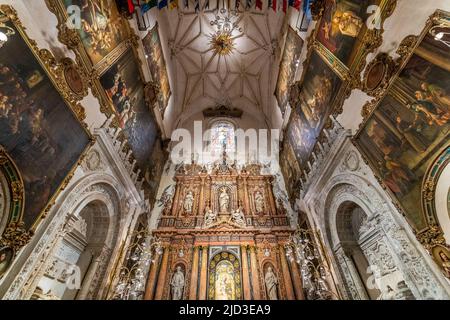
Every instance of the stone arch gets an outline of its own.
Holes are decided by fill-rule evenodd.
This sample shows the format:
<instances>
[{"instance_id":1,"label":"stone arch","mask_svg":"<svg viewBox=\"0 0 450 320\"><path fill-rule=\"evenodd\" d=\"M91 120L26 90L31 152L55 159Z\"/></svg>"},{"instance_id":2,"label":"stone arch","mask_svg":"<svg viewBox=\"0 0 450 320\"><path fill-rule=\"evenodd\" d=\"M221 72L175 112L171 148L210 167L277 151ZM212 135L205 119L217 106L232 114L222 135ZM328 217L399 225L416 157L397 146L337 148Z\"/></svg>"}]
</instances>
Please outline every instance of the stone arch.
<instances>
[{"instance_id":1,"label":"stone arch","mask_svg":"<svg viewBox=\"0 0 450 320\"><path fill-rule=\"evenodd\" d=\"M107 289L106 284L108 280L107 276L112 270L112 263L117 255L119 249L116 242L125 219L125 212L129 209L130 201L120 201L126 193L120 188L121 184L112 176L108 174L91 173L76 181L60 195L51 215L49 224L42 225L42 234L27 260L24 266L5 297L29 299L38 285L39 281L48 270L57 246L64 236L71 232L70 227L73 222L79 220L83 208L94 201L103 202L110 221L108 231L105 238L105 250L100 251L96 260L105 262L93 275L88 289L85 293L85 299L103 297ZM15 290L22 287L21 291Z\"/></svg>"},{"instance_id":2,"label":"stone arch","mask_svg":"<svg viewBox=\"0 0 450 320\"><path fill-rule=\"evenodd\" d=\"M381 293L376 288L368 286L369 275L366 270L374 263L367 251L368 244L367 239L376 239L370 241L383 242L385 235L381 228L372 229L369 222L383 208L382 199L375 187L363 177L356 174L335 175L323 189L322 195L325 200L319 211L321 217L320 221L325 234L325 240L332 251L332 262L342 285L341 291L349 298L356 299L374 299ZM392 261L391 253L387 252Z\"/></svg>"}]
</instances>

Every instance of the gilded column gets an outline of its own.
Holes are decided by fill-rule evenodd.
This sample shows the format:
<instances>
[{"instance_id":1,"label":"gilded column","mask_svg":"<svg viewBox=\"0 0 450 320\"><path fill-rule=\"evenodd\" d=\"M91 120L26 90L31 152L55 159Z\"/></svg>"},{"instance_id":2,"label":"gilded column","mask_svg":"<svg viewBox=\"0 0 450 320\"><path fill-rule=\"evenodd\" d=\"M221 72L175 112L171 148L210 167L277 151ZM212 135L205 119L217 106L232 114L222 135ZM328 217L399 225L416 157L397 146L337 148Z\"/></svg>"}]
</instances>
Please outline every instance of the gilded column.
<instances>
[{"instance_id":1,"label":"gilded column","mask_svg":"<svg viewBox=\"0 0 450 320\"><path fill-rule=\"evenodd\" d=\"M161 256L156 253L155 254L155 260L154 258L155 263L152 264L151 267L147 281L146 289L144 297L144 300L152 300L154 297L155 287L155 283L158 267L159 269L160 263L160 257Z\"/></svg>"},{"instance_id":2,"label":"gilded column","mask_svg":"<svg viewBox=\"0 0 450 320\"><path fill-rule=\"evenodd\" d=\"M292 274L292 279L294 284L294 288L297 301L298 300L305 300L302 287L302 281L300 272L297 264L295 260L290 263Z\"/></svg>"},{"instance_id":3,"label":"gilded column","mask_svg":"<svg viewBox=\"0 0 450 320\"><path fill-rule=\"evenodd\" d=\"M202 259L201 263L200 282L200 286L198 299L201 300L206 300L207 277L207 272L208 246L203 246L202 249Z\"/></svg>"},{"instance_id":4,"label":"gilded column","mask_svg":"<svg viewBox=\"0 0 450 320\"><path fill-rule=\"evenodd\" d=\"M242 266L242 270L243 280L242 278L244 296L244 300L251 300L251 295L250 282L248 266L247 251L247 247L248 246L245 245L241 246Z\"/></svg>"},{"instance_id":5,"label":"gilded column","mask_svg":"<svg viewBox=\"0 0 450 320\"><path fill-rule=\"evenodd\" d=\"M244 195L244 201L245 213L248 215L250 215L251 210L250 209L250 204L248 192L247 181L247 176L243 176Z\"/></svg>"},{"instance_id":6,"label":"gilded column","mask_svg":"<svg viewBox=\"0 0 450 320\"><path fill-rule=\"evenodd\" d=\"M290 274L288 263L287 261L284 247L280 244L280 256L282 268L283 277L285 285L286 291L286 295L288 300L295 300L295 297L291 279Z\"/></svg>"},{"instance_id":7,"label":"gilded column","mask_svg":"<svg viewBox=\"0 0 450 320\"><path fill-rule=\"evenodd\" d=\"M197 298L198 277L199 256L199 246L194 247L193 257L193 261L191 273L191 277L189 293L189 300L196 300Z\"/></svg>"},{"instance_id":8,"label":"gilded column","mask_svg":"<svg viewBox=\"0 0 450 320\"><path fill-rule=\"evenodd\" d=\"M204 195L205 179L205 177L203 176L201 176L201 180L200 195L199 200L198 211L197 215L203 215L205 204L206 203Z\"/></svg>"},{"instance_id":9,"label":"gilded column","mask_svg":"<svg viewBox=\"0 0 450 320\"><path fill-rule=\"evenodd\" d=\"M270 208L271 208L272 215L276 215L277 214L275 202L273 193L272 188L272 182L270 181L266 181L266 189L267 195L269 199Z\"/></svg>"},{"instance_id":10,"label":"gilded column","mask_svg":"<svg viewBox=\"0 0 450 320\"><path fill-rule=\"evenodd\" d=\"M251 246L250 249L251 268L252 276L252 289L253 287L254 300L260 300L261 298L260 286L259 277L258 264L256 254L256 248L253 246Z\"/></svg>"},{"instance_id":11,"label":"gilded column","mask_svg":"<svg viewBox=\"0 0 450 320\"><path fill-rule=\"evenodd\" d=\"M157 287L154 299L157 300L162 300L162 296L164 291L165 282L167 274L167 270L169 255L170 250L169 246L168 246L164 248L164 252L162 260L157 283Z\"/></svg>"},{"instance_id":12,"label":"gilded column","mask_svg":"<svg viewBox=\"0 0 450 320\"><path fill-rule=\"evenodd\" d=\"M178 216L177 210L179 206L178 204L179 200L180 189L181 187L177 179L177 182L175 194L173 202L172 211L172 216Z\"/></svg>"}]
</instances>

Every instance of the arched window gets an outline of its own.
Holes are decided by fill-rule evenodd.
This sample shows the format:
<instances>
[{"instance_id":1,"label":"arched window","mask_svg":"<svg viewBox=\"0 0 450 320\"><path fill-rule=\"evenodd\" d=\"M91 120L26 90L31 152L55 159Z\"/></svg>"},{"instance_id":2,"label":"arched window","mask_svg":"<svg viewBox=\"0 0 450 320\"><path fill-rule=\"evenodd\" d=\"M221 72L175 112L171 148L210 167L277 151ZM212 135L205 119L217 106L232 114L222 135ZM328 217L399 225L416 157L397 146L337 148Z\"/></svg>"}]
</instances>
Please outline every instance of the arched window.
<instances>
[{"instance_id":1,"label":"arched window","mask_svg":"<svg viewBox=\"0 0 450 320\"><path fill-rule=\"evenodd\" d=\"M230 122L226 121L216 121L211 128L211 155L213 158L217 158L221 156L225 146L225 150L229 156L234 155L235 151L235 129L234 125Z\"/></svg>"}]
</instances>

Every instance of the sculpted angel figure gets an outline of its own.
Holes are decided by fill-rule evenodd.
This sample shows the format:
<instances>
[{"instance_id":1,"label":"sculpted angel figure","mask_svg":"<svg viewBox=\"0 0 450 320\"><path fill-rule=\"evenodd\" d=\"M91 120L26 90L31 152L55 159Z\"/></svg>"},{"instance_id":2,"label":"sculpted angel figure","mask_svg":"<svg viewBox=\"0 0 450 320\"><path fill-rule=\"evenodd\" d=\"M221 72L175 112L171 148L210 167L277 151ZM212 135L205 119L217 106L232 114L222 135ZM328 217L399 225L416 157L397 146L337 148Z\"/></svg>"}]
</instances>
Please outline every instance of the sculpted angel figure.
<instances>
[{"instance_id":1,"label":"sculpted angel figure","mask_svg":"<svg viewBox=\"0 0 450 320\"><path fill-rule=\"evenodd\" d=\"M205 226L209 226L216 221L217 215L217 214L212 211L209 205L207 205L205 209L204 224Z\"/></svg>"},{"instance_id":2,"label":"sculpted angel figure","mask_svg":"<svg viewBox=\"0 0 450 320\"><path fill-rule=\"evenodd\" d=\"M255 193L255 208L257 213L262 213L264 210L264 198L260 191L257 191L256 195Z\"/></svg>"},{"instance_id":3,"label":"sculpted angel figure","mask_svg":"<svg viewBox=\"0 0 450 320\"><path fill-rule=\"evenodd\" d=\"M240 225L245 225L245 219L242 207L240 205L239 208L232 213L232 215L231 220Z\"/></svg>"}]
</instances>

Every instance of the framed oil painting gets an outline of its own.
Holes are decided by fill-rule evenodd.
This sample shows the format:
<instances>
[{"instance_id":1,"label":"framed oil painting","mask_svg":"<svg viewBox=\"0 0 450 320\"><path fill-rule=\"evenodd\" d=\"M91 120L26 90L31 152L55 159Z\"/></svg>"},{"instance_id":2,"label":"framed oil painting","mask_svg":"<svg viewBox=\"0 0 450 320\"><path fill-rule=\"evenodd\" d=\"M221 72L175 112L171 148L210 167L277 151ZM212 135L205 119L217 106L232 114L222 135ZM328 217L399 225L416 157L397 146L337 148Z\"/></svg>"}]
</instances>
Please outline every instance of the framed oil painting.
<instances>
[{"instance_id":1,"label":"framed oil painting","mask_svg":"<svg viewBox=\"0 0 450 320\"><path fill-rule=\"evenodd\" d=\"M361 71L359 64L363 62L368 53L373 51L381 42L381 35L383 31L383 24L385 19L391 15L396 5L396 0L325 0L326 4L323 14L316 32L316 40L320 45L318 46L321 52L329 61L342 69L354 69L358 72Z\"/></svg>"},{"instance_id":2,"label":"framed oil painting","mask_svg":"<svg viewBox=\"0 0 450 320\"><path fill-rule=\"evenodd\" d=\"M298 104L292 112L287 128L287 137L294 150L297 159L301 167L305 166L326 120L333 110L334 104L338 102L337 97L342 85L342 81L315 51L312 51L308 66L303 77L301 90L299 95Z\"/></svg>"},{"instance_id":3,"label":"framed oil painting","mask_svg":"<svg viewBox=\"0 0 450 320\"><path fill-rule=\"evenodd\" d=\"M159 133L157 125L152 112L148 107L145 101L144 94L144 86L142 81L140 68L134 50L130 47L120 59L110 67L100 78L100 82L106 94L106 98L114 110L120 126L124 131L125 136L130 146L144 177L149 175L151 171L150 160L155 143Z\"/></svg>"},{"instance_id":4,"label":"framed oil painting","mask_svg":"<svg viewBox=\"0 0 450 320\"><path fill-rule=\"evenodd\" d=\"M384 97L382 97L355 139L357 145L368 160L374 170L403 210L414 229L419 232L428 227L427 220L418 202L421 197L425 174L432 163L450 144L449 136L450 124L450 52L448 47L429 32L431 26L427 26L418 42L418 46L410 48L411 54L406 58L398 75L392 82ZM450 17L445 14L446 20ZM448 27L444 32L449 32Z\"/></svg>"},{"instance_id":5,"label":"framed oil painting","mask_svg":"<svg viewBox=\"0 0 450 320\"><path fill-rule=\"evenodd\" d=\"M162 116L164 116L164 112L168 104L171 94L170 84L166 68L166 64L163 53L159 35L158 32L158 23L148 33L143 39L143 45L146 55L148 64L153 81L157 83L159 87L159 94L158 98L159 108L161 112Z\"/></svg>"},{"instance_id":6,"label":"framed oil painting","mask_svg":"<svg viewBox=\"0 0 450 320\"><path fill-rule=\"evenodd\" d=\"M114 0L50 0L53 1L61 1L67 16L70 17L67 13L72 13L71 8L76 5L80 10L80 16L81 18L80 25L75 25L77 32L80 36L81 42L92 65L95 66L111 53L115 48L129 37L126 24L118 11Z\"/></svg>"},{"instance_id":7,"label":"framed oil painting","mask_svg":"<svg viewBox=\"0 0 450 320\"><path fill-rule=\"evenodd\" d=\"M283 115L284 115L286 107L288 103L289 95L289 86L293 83L295 79L295 75L297 70L301 51L303 46L303 41L298 35L290 26L287 33L285 47L282 59L280 65L278 78L276 87L275 91L275 95L279 106Z\"/></svg>"},{"instance_id":8,"label":"framed oil painting","mask_svg":"<svg viewBox=\"0 0 450 320\"><path fill-rule=\"evenodd\" d=\"M42 214L59 192L78 163L91 142L90 134L74 112L71 105L62 98L61 85L55 78L55 68L48 68L48 58L51 53L38 50L32 40L28 39L13 9L7 6L0 6L0 22L4 23L12 32L7 41L0 49L0 144L14 163L23 181L25 203L22 217L15 220L23 223L26 230L35 228Z\"/></svg>"},{"instance_id":9,"label":"framed oil painting","mask_svg":"<svg viewBox=\"0 0 450 320\"><path fill-rule=\"evenodd\" d=\"M282 174L284 178L287 191L290 199L296 199L295 191L299 189L300 186L298 185L301 177L300 169L293 149L288 140L284 140L283 144L283 148L280 154L280 166Z\"/></svg>"}]
</instances>

